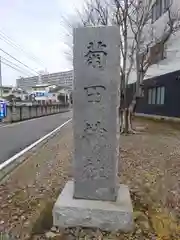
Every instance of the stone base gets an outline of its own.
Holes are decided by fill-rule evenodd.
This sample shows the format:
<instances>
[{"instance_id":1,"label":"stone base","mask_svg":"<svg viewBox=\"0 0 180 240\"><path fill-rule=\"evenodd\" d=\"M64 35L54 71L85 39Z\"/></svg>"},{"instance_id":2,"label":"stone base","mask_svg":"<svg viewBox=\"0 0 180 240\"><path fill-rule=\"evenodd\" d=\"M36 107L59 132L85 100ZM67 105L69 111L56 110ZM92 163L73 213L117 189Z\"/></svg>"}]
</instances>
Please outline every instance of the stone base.
<instances>
[{"instance_id":1,"label":"stone base","mask_svg":"<svg viewBox=\"0 0 180 240\"><path fill-rule=\"evenodd\" d=\"M120 230L126 232L133 230L133 210L130 198L128 187L124 185L120 185L118 193L117 202L91 200L77 199L73 199L74 187L73 181L69 181L61 193L56 202L53 209L53 225L59 227L59 228L76 227L80 226L81 227L99 228L99 229L107 231L116 231Z\"/></svg>"}]
</instances>

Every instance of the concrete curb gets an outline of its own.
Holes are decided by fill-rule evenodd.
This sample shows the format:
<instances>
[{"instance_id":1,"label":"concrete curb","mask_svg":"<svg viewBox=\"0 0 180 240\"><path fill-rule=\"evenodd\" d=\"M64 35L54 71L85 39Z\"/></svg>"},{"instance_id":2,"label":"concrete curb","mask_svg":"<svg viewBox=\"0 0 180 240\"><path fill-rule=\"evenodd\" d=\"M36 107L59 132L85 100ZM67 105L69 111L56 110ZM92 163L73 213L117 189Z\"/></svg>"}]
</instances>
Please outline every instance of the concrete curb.
<instances>
[{"instance_id":1,"label":"concrete curb","mask_svg":"<svg viewBox=\"0 0 180 240\"><path fill-rule=\"evenodd\" d=\"M151 119L159 121L172 122L176 123L180 123L180 118L172 117L163 116L157 115L152 115L139 113L135 113L135 116L138 117L146 118L147 119Z\"/></svg>"},{"instance_id":2,"label":"concrete curb","mask_svg":"<svg viewBox=\"0 0 180 240\"><path fill-rule=\"evenodd\" d=\"M0 179L1 183L4 179L5 181L6 176L22 163L32 154L32 152L36 151L38 147L40 147L46 143L47 143L48 140L56 135L63 127L69 123L72 119L70 119L49 133L44 136L27 147L4 162L5 163L0 164Z\"/></svg>"}]
</instances>

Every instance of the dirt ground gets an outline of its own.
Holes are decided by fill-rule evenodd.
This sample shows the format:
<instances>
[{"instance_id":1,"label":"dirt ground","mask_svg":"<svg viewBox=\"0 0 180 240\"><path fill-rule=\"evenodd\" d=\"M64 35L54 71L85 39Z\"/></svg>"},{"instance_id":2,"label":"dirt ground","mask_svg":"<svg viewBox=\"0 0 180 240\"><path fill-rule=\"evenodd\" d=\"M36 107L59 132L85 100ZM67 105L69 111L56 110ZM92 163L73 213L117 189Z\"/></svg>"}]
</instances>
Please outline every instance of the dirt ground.
<instances>
[{"instance_id":1,"label":"dirt ground","mask_svg":"<svg viewBox=\"0 0 180 240\"><path fill-rule=\"evenodd\" d=\"M51 229L52 223L52 207L59 193L64 186L67 179L72 177L71 174L72 144L72 130L71 125L67 126L55 137L35 152L19 167L10 176L6 182L0 185L0 232L5 233L10 233L18 239L56 239L73 240L71 239L123 240L127 239L172 240L180 240L180 142L180 124L176 124L152 121L148 120L136 119L134 124L139 132L138 134L120 137L120 153L119 176L120 182L128 185L130 189L134 210L135 229L132 233L126 234L117 232L113 233L102 232L97 229L84 229L80 228L68 229L62 232L55 228ZM140 128L145 126L145 129Z\"/></svg>"}]
</instances>

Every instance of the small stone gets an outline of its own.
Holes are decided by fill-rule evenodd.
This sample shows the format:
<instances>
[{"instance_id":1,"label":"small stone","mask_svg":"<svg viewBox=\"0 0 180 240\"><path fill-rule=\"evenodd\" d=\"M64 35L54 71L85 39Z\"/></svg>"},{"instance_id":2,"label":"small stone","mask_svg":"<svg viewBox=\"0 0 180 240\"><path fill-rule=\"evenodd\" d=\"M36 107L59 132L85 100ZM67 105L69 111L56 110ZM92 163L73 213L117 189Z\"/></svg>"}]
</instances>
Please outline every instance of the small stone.
<instances>
[{"instance_id":1,"label":"small stone","mask_svg":"<svg viewBox=\"0 0 180 240\"><path fill-rule=\"evenodd\" d=\"M138 235L142 233L142 230L141 229L137 229L136 231L136 235L137 233Z\"/></svg>"},{"instance_id":2,"label":"small stone","mask_svg":"<svg viewBox=\"0 0 180 240\"><path fill-rule=\"evenodd\" d=\"M60 233L61 231L57 226L56 231L56 233Z\"/></svg>"},{"instance_id":3,"label":"small stone","mask_svg":"<svg viewBox=\"0 0 180 240\"><path fill-rule=\"evenodd\" d=\"M8 201L11 197L11 195L8 195L7 198Z\"/></svg>"},{"instance_id":4,"label":"small stone","mask_svg":"<svg viewBox=\"0 0 180 240\"><path fill-rule=\"evenodd\" d=\"M46 238L49 239L56 237L56 234L52 232L48 232L46 233L45 234Z\"/></svg>"},{"instance_id":5,"label":"small stone","mask_svg":"<svg viewBox=\"0 0 180 240\"><path fill-rule=\"evenodd\" d=\"M23 240L29 240L30 239L30 235L29 234L25 234L27 235L23 236Z\"/></svg>"},{"instance_id":6,"label":"small stone","mask_svg":"<svg viewBox=\"0 0 180 240\"><path fill-rule=\"evenodd\" d=\"M57 228L53 226L51 229L51 231L56 233L57 232Z\"/></svg>"},{"instance_id":7,"label":"small stone","mask_svg":"<svg viewBox=\"0 0 180 240\"><path fill-rule=\"evenodd\" d=\"M18 220L18 216L16 215L12 217L13 222L14 221Z\"/></svg>"},{"instance_id":8,"label":"small stone","mask_svg":"<svg viewBox=\"0 0 180 240\"><path fill-rule=\"evenodd\" d=\"M25 228L26 227L30 225L30 223L31 222L27 221L25 222L24 223Z\"/></svg>"},{"instance_id":9,"label":"small stone","mask_svg":"<svg viewBox=\"0 0 180 240\"><path fill-rule=\"evenodd\" d=\"M45 232L45 237L48 239L53 239L57 237L61 237L61 234L57 234L50 231L46 233Z\"/></svg>"},{"instance_id":10,"label":"small stone","mask_svg":"<svg viewBox=\"0 0 180 240\"><path fill-rule=\"evenodd\" d=\"M5 223L2 219L2 221L0 221L0 225L3 225Z\"/></svg>"},{"instance_id":11,"label":"small stone","mask_svg":"<svg viewBox=\"0 0 180 240\"><path fill-rule=\"evenodd\" d=\"M1 208L5 208L8 207L8 204L5 204L1 205Z\"/></svg>"},{"instance_id":12,"label":"small stone","mask_svg":"<svg viewBox=\"0 0 180 240\"><path fill-rule=\"evenodd\" d=\"M21 220L26 220L26 218L23 214L21 217Z\"/></svg>"}]
</instances>

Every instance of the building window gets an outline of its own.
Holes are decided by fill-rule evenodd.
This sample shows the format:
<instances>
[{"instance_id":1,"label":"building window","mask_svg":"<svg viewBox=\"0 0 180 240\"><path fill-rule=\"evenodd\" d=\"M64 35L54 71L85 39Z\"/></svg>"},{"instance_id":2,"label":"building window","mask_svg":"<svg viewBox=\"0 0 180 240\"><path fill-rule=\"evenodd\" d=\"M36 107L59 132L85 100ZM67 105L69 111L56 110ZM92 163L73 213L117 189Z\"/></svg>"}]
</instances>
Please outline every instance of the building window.
<instances>
[{"instance_id":1,"label":"building window","mask_svg":"<svg viewBox=\"0 0 180 240\"><path fill-rule=\"evenodd\" d=\"M148 91L148 104L152 104L163 105L165 101L165 87L163 86L164 87L160 87L150 88Z\"/></svg>"},{"instance_id":2,"label":"building window","mask_svg":"<svg viewBox=\"0 0 180 240\"><path fill-rule=\"evenodd\" d=\"M152 89L149 89L148 92L148 104L151 104L152 102Z\"/></svg>"},{"instance_id":3,"label":"building window","mask_svg":"<svg viewBox=\"0 0 180 240\"><path fill-rule=\"evenodd\" d=\"M153 6L152 7L152 23L153 23L167 11L170 6L171 2L171 0L156 0Z\"/></svg>"},{"instance_id":4,"label":"building window","mask_svg":"<svg viewBox=\"0 0 180 240\"><path fill-rule=\"evenodd\" d=\"M152 91L152 104L156 104L156 88L153 88Z\"/></svg>"},{"instance_id":5,"label":"building window","mask_svg":"<svg viewBox=\"0 0 180 240\"><path fill-rule=\"evenodd\" d=\"M156 102L157 104L161 104L161 87L158 87L157 90L157 97Z\"/></svg>"},{"instance_id":6,"label":"building window","mask_svg":"<svg viewBox=\"0 0 180 240\"><path fill-rule=\"evenodd\" d=\"M160 91L161 97L160 96L161 101L160 99L160 104L163 105L165 101L165 87L161 87L161 93Z\"/></svg>"}]
</instances>

